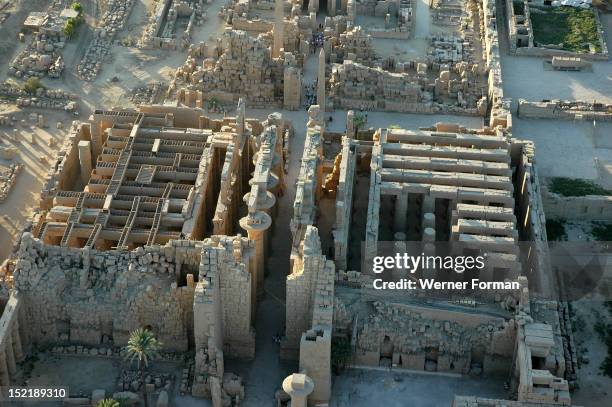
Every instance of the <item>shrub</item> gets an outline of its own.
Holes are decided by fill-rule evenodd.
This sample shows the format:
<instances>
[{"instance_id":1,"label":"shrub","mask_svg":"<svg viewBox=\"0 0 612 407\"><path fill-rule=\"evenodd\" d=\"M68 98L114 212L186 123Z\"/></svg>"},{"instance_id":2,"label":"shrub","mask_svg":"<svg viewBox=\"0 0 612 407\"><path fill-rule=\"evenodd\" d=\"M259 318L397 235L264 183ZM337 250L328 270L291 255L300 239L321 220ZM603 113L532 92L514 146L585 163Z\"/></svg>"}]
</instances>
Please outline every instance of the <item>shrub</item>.
<instances>
[{"instance_id":1,"label":"shrub","mask_svg":"<svg viewBox=\"0 0 612 407\"><path fill-rule=\"evenodd\" d=\"M72 38L74 34L75 30L75 21L73 18L69 18L66 22L64 26L63 31L64 35L68 38Z\"/></svg>"},{"instance_id":2,"label":"shrub","mask_svg":"<svg viewBox=\"0 0 612 407\"><path fill-rule=\"evenodd\" d=\"M607 190L589 180L568 178L564 177L555 177L550 180L550 187L551 191L562 196L573 197L591 195L612 195L612 191Z\"/></svg>"},{"instance_id":3,"label":"shrub","mask_svg":"<svg viewBox=\"0 0 612 407\"><path fill-rule=\"evenodd\" d=\"M72 3L71 7L73 10L78 12L79 14L82 13L83 8L81 4L82 3L77 2L73 2L75 3Z\"/></svg>"},{"instance_id":4,"label":"shrub","mask_svg":"<svg viewBox=\"0 0 612 407\"><path fill-rule=\"evenodd\" d=\"M592 233L596 240L601 241L607 242L612 241L612 224L594 224L592 229Z\"/></svg>"},{"instance_id":5,"label":"shrub","mask_svg":"<svg viewBox=\"0 0 612 407\"><path fill-rule=\"evenodd\" d=\"M31 77L26 80L23 86L24 91L25 91L30 94L35 94L37 90L37 89L42 88L44 87L41 82L39 78L35 77Z\"/></svg>"},{"instance_id":6,"label":"shrub","mask_svg":"<svg viewBox=\"0 0 612 407\"><path fill-rule=\"evenodd\" d=\"M588 50L585 44L592 44L597 52L601 52L601 46L594 13L589 9L580 9L572 7L538 8L532 6L531 20L532 24L535 42L541 44L563 44L563 49L568 51L577 52L584 52Z\"/></svg>"}]
</instances>

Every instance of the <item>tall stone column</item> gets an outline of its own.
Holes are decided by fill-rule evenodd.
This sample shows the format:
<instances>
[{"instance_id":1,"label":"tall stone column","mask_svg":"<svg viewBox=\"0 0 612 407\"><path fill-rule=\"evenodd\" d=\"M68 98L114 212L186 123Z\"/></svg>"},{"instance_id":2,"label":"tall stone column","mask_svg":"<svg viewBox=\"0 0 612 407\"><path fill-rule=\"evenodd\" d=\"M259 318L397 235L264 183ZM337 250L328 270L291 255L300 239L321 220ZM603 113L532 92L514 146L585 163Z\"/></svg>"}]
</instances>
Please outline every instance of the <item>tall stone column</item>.
<instances>
[{"instance_id":1,"label":"tall stone column","mask_svg":"<svg viewBox=\"0 0 612 407\"><path fill-rule=\"evenodd\" d=\"M317 103L324 118L325 113L326 109L325 100L325 52L323 48L321 48L319 55L318 74L317 78L318 82L317 87Z\"/></svg>"},{"instance_id":2,"label":"tall stone column","mask_svg":"<svg viewBox=\"0 0 612 407\"><path fill-rule=\"evenodd\" d=\"M272 58L276 58L280 57L280 51L283 47L284 31L284 0L275 0L275 11L274 16L273 39Z\"/></svg>"},{"instance_id":3,"label":"tall stone column","mask_svg":"<svg viewBox=\"0 0 612 407\"><path fill-rule=\"evenodd\" d=\"M347 113L346 135L347 138L354 138L355 134L354 121L354 111L350 109Z\"/></svg>"},{"instance_id":4,"label":"tall stone column","mask_svg":"<svg viewBox=\"0 0 612 407\"><path fill-rule=\"evenodd\" d=\"M265 237L266 231L270 228L272 221L269 215L261 211L255 211L250 213L245 217L239 220L240 226L247 232L249 240L252 240L255 244L255 269L253 273L256 286L257 297L263 294L263 287L265 264Z\"/></svg>"},{"instance_id":5,"label":"tall stone column","mask_svg":"<svg viewBox=\"0 0 612 407\"><path fill-rule=\"evenodd\" d=\"M78 142L78 147L79 161L80 165L81 179L83 185L86 185L91 175L92 169L92 162L91 145L90 141L83 140Z\"/></svg>"},{"instance_id":6,"label":"tall stone column","mask_svg":"<svg viewBox=\"0 0 612 407\"><path fill-rule=\"evenodd\" d=\"M284 379L282 385L283 389L291 398L291 407L307 407L307 397L314 391L314 383L311 378L304 374L300 374L294 373Z\"/></svg>"},{"instance_id":7,"label":"tall stone column","mask_svg":"<svg viewBox=\"0 0 612 407\"><path fill-rule=\"evenodd\" d=\"M239 98L238 104L237 107L237 114L236 118L237 126L237 131L238 135L243 136L245 131L245 118L246 114L245 101L243 98Z\"/></svg>"},{"instance_id":8,"label":"tall stone column","mask_svg":"<svg viewBox=\"0 0 612 407\"><path fill-rule=\"evenodd\" d=\"M330 17L334 17L336 14L336 0L328 0L328 13Z\"/></svg>"},{"instance_id":9,"label":"tall stone column","mask_svg":"<svg viewBox=\"0 0 612 407\"><path fill-rule=\"evenodd\" d=\"M402 190L396 197L395 206L394 227L396 232L405 232L406 228L407 219L408 201L408 193Z\"/></svg>"}]
</instances>

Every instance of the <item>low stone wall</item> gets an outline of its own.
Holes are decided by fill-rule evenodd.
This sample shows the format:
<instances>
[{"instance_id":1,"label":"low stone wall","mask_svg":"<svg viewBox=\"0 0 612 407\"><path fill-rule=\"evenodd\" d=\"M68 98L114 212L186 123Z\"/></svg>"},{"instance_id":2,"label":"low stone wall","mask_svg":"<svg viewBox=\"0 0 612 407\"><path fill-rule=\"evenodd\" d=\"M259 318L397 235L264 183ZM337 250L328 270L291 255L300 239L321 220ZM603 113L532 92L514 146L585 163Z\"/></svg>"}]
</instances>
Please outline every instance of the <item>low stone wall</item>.
<instances>
[{"instance_id":1,"label":"low stone wall","mask_svg":"<svg viewBox=\"0 0 612 407\"><path fill-rule=\"evenodd\" d=\"M500 125L510 130L512 125L510 109L511 105L511 100L504 97L501 67L501 63L497 25L496 10L496 2L493 0L483 0L482 4L484 20L480 23L484 25L484 50L486 62L488 70L488 91L489 103L491 110L489 125L493 127Z\"/></svg>"},{"instance_id":2,"label":"low stone wall","mask_svg":"<svg viewBox=\"0 0 612 407\"><path fill-rule=\"evenodd\" d=\"M517 116L523 118L550 119L575 120L598 121L612 121L612 104L599 104L590 102L576 101L560 101L556 100L543 102L536 102L519 99L517 112Z\"/></svg>"},{"instance_id":3,"label":"low stone wall","mask_svg":"<svg viewBox=\"0 0 612 407\"><path fill-rule=\"evenodd\" d=\"M542 196L545 213L548 218L561 218L569 220L582 221L612 221L612 196L600 196L590 195L578 197L566 197L552 192L544 185L542 185Z\"/></svg>"},{"instance_id":4,"label":"low stone wall","mask_svg":"<svg viewBox=\"0 0 612 407\"><path fill-rule=\"evenodd\" d=\"M34 94L30 94L18 87L6 83L0 85L0 99L8 100L15 103L20 107L27 107L71 111L77 110L78 105L76 101L78 98L76 95L68 93L59 89L54 89L38 88Z\"/></svg>"},{"instance_id":5,"label":"low stone wall","mask_svg":"<svg viewBox=\"0 0 612 407\"><path fill-rule=\"evenodd\" d=\"M609 59L607 51L595 54L579 53L567 51L560 49L556 49L540 47L518 47L514 53L517 56L549 58L556 56L569 57L577 57L585 60L602 61L606 61Z\"/></svg>"},{"instance_id":6,"label":"low stone wall","mask_svg":"<svg viewBox=\"0 0 612 407\"><path fill-rule=\"evenodd\" d=\"M250 32L254 32L263 33L271 31L273 26L271 22L265 20L259 19L251 19L244 17L239 17L235 16L232 20L232 25L234 29L238 30L242 30Z\"/></svg>"},{"instance_id":7,"label":"low stone wall","mask_svg":"<svg viewBox=\"0 0 612 407\"><path fill-rule=\"evenodd\" d=\"M371 29L367 31L373 38L392 39L410 39L411 35L410 31L388 30L378 29Z\"/></svg>"}]
</instances>

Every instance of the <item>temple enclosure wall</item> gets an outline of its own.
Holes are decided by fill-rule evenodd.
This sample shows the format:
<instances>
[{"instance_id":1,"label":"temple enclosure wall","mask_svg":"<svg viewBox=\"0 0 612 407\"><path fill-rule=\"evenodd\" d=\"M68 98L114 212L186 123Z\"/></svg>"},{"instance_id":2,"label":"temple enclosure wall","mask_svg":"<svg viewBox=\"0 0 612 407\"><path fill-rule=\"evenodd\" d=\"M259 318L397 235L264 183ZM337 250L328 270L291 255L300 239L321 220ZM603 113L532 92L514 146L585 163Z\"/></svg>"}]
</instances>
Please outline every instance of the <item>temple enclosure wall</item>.
<instances>
[{"instance_id":1,"label":"temple enclosure wall","mask_svg":"<svg viewBox=\"0 0 612 407\"><path fill-rule=\"evenodd\" d=\"M576 197L568 197L557 194L549 190L547 186L542 184L544 209L548 218L559 218L568 220L583 221L612 221L612 196L591 195Z\"/></svg>"}]
</instances>

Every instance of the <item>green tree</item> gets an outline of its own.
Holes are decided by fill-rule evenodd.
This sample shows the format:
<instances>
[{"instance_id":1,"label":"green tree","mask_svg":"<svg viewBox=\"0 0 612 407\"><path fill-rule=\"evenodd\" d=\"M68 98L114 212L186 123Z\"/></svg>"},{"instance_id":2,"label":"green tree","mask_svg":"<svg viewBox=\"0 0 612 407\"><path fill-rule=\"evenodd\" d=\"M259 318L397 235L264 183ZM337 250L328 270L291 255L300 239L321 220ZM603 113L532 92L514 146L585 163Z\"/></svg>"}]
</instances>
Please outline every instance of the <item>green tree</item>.
<instances>
[{"instance_id":1,"label":"green tree","mask_svg":"<svg viewBox=\"0 0 612 407\"><path fill-rule=\"evenodd\" d=\"M126 359L132 364L136 359L143 386L142 388L143 396L145 403L145 407L148 406L148 401L145 389L145 372L149 365L149 362L157 355L158 355L162 345L160 341L157 340L152 332L147 329L139 328L131 333L126 348Z\"/></svg>"},{"instance_id":2,"label":"green tree","mask_svg":"<svg viewBox=\"0 0 612 407\"><path fill-rule=\"evenodd\" d=\"M120 407L120 403L117 401L111 398L105 398L107 399L100 400L96 405L96 407Z\"/></svg>"},{"instance_id":3,"label":"green tree","mask_svg":"<svg viewBox=\"0 0 612 407\"><path fill-rule=\"evenodd\" d=\"M357 113L356 115L355 113L353 120L355 131L359 131L366 123L365 115L361 113Z\"/></svg>"},{"instance_id":4,"label":"green tree","mask_svg":"<svg viewBox=\"0 0 612 407\"><path fill-rule=\"evenodd\" d=\"M75 3L72 3L71 7L73 10L78 12L79 14L82 13L83 8L81 4L82 3L77 2L73 2Z\"/></svg>"},{"instance_id":5,"label":"green tree","mask_svg":"<svg viewBox=\"0 0 612 407\"><path fill-rule=\"evenodd\" d=\"M68 38L72 38L74 34L75 30L75 21L73 18L69 18L66 22L64 26L63 31L64 35Z\"/></svg>"},{"instance_id":6,"label":"green tree","mask_svg":"<svg viewBox=\"0 0 612 407\"><path fill-rule=\"evenodd\" d=\"M31 77L26 80L23 86L24 91L25 91L30 94L32 94L36 93L37 89L42 88L43 88L43 86L39 78L35 77Z\"/></svg>"}]
</instances>

